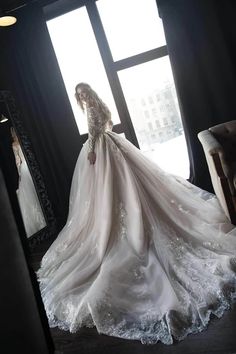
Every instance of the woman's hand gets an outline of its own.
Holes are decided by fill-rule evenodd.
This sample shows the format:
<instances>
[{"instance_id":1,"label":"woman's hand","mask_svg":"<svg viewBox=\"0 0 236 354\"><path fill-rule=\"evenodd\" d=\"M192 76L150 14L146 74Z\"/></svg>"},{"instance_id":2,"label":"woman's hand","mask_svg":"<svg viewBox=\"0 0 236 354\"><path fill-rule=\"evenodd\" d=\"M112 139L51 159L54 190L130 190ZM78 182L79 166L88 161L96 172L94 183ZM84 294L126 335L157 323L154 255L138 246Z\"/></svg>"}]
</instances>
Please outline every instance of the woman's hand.
<instances>
[{"instance_id":1,"label":"woman's hand","mask_svg":"<svg viewBox=\"0 0 236 354\"><path fill-rule=\"evenodd\" d=\"M91 164L94 165L96 161L96 153L94 152L89 152L88 155L88 159L90 163L91 166Z\"/></svg>"}]
</instances>

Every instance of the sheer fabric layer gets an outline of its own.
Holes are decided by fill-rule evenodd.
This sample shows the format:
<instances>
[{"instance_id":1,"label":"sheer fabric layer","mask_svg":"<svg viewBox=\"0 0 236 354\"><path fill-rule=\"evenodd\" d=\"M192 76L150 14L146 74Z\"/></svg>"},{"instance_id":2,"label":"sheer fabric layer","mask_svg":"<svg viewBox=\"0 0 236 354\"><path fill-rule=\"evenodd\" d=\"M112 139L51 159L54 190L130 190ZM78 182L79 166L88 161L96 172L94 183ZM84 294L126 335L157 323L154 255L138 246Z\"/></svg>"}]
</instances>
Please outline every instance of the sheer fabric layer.
<instances>
[{"instance_id":1,"label":"sheer fabric layer","mask_svg":"<svg viewBox=\"0 0 236 354\"><path fill-rule=\"evenodd\" d=\"M166 344L172 344L173 338L181 340L188 334L201 331L207 326L211 313L220 317L235 297L236 281L236 231L227 220L214 196L192 185L181 178L167 174L142 155L142 153L126 140L112 132L107 132L99 137L96 143L97 160L95 166L90 166L87 159L88 143L84 145L76 165L71 189L70 208L67 223L44 257L38 273L42 295L50 325L74 332L83 326L95 326L100 333L123 338L139 340L143 343L154 343L161 341Z\"/></svg>"},{"instance_id":2,"label":"sheer fabric layer","mask_svg":"<svg viewBox=\"0 0 236 354\"><path fill-rule=\"evenodd\" d=\"M32 178L31 174L28 167L27 163L21 150L20 149L19 154L21 162L19 166L19 185L17 191L16 190L18 200L27 237L31 236L46 226L46 223L43 214L42 210Z\"/></svg>"}]
</instances>

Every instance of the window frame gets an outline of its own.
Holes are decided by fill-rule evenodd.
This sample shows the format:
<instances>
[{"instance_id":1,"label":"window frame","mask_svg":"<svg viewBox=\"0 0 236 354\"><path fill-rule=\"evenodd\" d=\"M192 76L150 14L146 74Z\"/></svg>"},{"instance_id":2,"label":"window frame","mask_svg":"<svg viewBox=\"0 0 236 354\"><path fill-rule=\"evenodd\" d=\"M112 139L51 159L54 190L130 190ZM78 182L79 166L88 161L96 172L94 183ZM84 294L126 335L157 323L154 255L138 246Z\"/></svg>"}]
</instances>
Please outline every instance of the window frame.
<instances>
[{"instance_id":1,"label":"window frame","mask_svg":"<svg viewBox=\"0 0 236 354\"><path fill-rule=\"evenodd\" d=\"M120 119L120 123L113 126L113 130L117 133L125 133L126 138L132 142L135 146L139 148L138 140L135 131L129 112L118 74L119 71L154 60L161 58L168 55L167 45L161 46L120 60L114 61L111 52L109 45L96 3L98 0L62 0L59 2L54 2L43 7L46 22L69 12L80 8L84 6L86 7L87 11L94 34L105 70L111 90L116 106ZM83 143L87 140L88 134L80 134ZM158 7L156 13L158 17Z\"/></svg>"}]
</instances>

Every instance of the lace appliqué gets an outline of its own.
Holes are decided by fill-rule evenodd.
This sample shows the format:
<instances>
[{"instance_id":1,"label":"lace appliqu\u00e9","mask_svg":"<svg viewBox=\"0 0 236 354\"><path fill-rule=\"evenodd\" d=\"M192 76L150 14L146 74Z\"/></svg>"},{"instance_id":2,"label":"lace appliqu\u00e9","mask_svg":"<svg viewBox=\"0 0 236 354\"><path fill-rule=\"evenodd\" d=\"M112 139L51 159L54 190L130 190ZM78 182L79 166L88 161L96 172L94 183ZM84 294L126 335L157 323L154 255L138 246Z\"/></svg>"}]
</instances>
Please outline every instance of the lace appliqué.
<instances>
[{"instance_id":1,"label":"lace appliqu\u00e9","mask_svg":"<svg viewBox=\"0 0 236 354\"><path fill-rule=\"evenodd\" d=\"M229 265L232 271L225 274L221 269L216 267L212 252L206 249L204 254L200 247L194 249L195 254L201 254L203 264L212 272L213 277L204 278L204 274L199 274L194 267L185 256L190 253L190 248L188 248L182 239L178 237L175 241L171 242L169 247L179 248L173 269L175 273L171 279L171 281L179 300L179 309L169 311L161 319L158 312L150 305L149 309L145 314L136 316L123 312L112 303L112 289L108 287L101 295L99 300L94 301L92 312L87 302L83 303L79 310L74 306L73 299L67 298L63 300L60 311L63 315L64 321L58 320L55 315L57 309L50 306L53 302L48 296L44 302L49 321L51 327L58 327L73 333L85 326L90 327L97 326L100 333L117 337L138 340L145 344L154 344L160 341L165 344L173 344L173 339L182 340L189 334L199 332L205 329L210 319L211 313L220 318L225 310L229 309L231 304L236 298L236 276L234 272L236 265L236 258L232 257L229 261ZM121 236L121 238L126 237L125 221L126 215L124 204L120 201L117 205L116 212L119 216L119 227L117 230ZM141 267L133 265L129 270L131 283L135 277L136 283L143 283L144 274ZM216 273L222 275L222 279L219 283L213 279ZM184 274L180 267L184 267L186 271L186 275L190 280L186 282L183 278ZM205 296L201 295L203 287L205 290ZM144 300L146 301L146 292L144 291ZM142 292L138 298L142 299ZM194 283L194 289L191 288Z\"/></svg>"},{"instance_id":2,"label":"lace appliqu\u00e9","mask_svg":"<svg viewBox=\"0 0 236 354\"><path fill-rule=\"evenodd\" d=\"M112 128L112 122L109 116L99 114L98 110L94 107L87 107L87 111L88 131L89 131L88 138L88 146L89 152L94 152L95 148L95 145L96 141L100 135L104 134L106 130L111 130Z\"/></svg>"},{"instance_id":3,"label":"lace appliqu\u00e9","mask_svg":"<svg viewBox=\"0 0 236 354\"><path fill-rule=\"evenodd\" d=\"M116 223L115 234L119 237L117 238L123 239L127 237L127 233L126 220L127 212L126 210L123 202L119 202L116 204L115 213L115 217L117 221Z\"/></svg>"},{"instance_id":4,"label":"lace appliqu\u00e9","mask_svg":"<svg viewBox=\"0 0 236 354\"><path fill-rule=\"evenodd\" d=\"M199 307L195 312L189 311L188 313L189 308L181 308L181 311L176 311L172 310L167 313L160 320L158 314L156 314L154 309L151 309L137 319L129 315L128 316L120 310L111 305L109 295L109 291L106 292L102 301L96 305L96 318L99 318L99 332L104 334L121 338L137 340L141 341L142 344L154 344L160 341L165 344L169 345L173 343L173 339L182 340L189 334L203 331L206 327L210 319L211 313L218 317L222 316L225 310L229 309L231 303L235 300L236 296L235 287L236 289L236 281L233 286L225 286L229 291L218 291L217 298L211 308L205 307Z\"/></svg>"}]
</instances>

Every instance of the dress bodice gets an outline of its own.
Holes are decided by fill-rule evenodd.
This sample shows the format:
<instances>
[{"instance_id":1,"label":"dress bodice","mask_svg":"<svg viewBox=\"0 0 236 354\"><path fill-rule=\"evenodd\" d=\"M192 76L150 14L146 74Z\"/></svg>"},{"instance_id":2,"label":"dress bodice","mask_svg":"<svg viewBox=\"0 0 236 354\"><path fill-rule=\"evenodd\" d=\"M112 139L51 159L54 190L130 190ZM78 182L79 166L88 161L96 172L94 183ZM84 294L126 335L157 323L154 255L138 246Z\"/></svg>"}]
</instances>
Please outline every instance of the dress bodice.
<instances>
[{"instance_id":1,"label":"dress bodice","mask_svg":"<svg viewBox=\"0 0 236 354\"><path fill-rule=\"evenodd\" d=\"M113 126L109 110L107 114L100 112L94 107L86 107L87 118L88 124L88 129L89 135L88 139L89 151L94 152L96 139L107 131L111 131Z\"/></svg>"}]
</instances>

